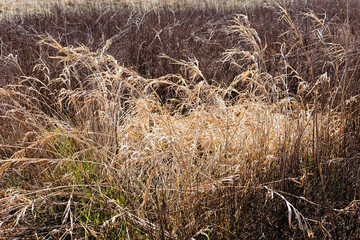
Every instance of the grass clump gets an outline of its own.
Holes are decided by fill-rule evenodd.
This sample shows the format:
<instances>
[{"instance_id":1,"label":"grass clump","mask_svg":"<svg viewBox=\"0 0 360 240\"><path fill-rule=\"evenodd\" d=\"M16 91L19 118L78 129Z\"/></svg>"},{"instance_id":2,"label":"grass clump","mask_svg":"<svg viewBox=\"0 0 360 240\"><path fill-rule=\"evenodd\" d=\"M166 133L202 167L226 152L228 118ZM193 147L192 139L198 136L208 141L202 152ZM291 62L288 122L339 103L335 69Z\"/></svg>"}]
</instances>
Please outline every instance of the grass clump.
<instances>
[{"instance_id":1,"label":"grass clump","mask_svg":"<svg viewBox=\"0 0 360 240\"><path fill-rule=\"evenodd\" d=\"M3 45L1 56L3 77L0 92L0 147L0 205L0 236L60 239L74 238L97 239L160 239L311 238L356 238L360 235L358 225L359 139L358 90L359 64L355 2L347 1L347 16L332 12L327 1L309 1L306 9L299 3L290 6L270 5L248 9L247 13L232 9L216 10L209 8L195 10L160 8L146 12L126 8L110 9L112 15L95 8L88 9L94 16L89 17L85 6L62 12L58 5L50 15L23 16L19 28L2 37ZM41 18L62 28L45 30ZM3 21L2 30L21 19ZM261 25L260 16L271 19L268 27ZM26 37L26 43L20 39L9 41L15 33Z\"/></svg>"}]
</instances>

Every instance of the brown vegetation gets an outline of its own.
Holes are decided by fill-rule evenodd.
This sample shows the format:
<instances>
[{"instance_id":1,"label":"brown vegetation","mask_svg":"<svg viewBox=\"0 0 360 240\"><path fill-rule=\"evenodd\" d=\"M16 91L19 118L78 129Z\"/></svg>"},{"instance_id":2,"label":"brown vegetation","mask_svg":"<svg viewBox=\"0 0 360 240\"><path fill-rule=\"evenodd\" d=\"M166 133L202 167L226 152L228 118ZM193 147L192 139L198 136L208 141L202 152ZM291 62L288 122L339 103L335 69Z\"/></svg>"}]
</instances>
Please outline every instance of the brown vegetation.
<instances>
[{"instance_id":1,"label":"brown vegetation","mask_svg":"<svg viewBox=\"0 0 360 240\"><path fill-rule=\"evenodd\" d=\"M287 5L267 4L245 9L208 7L201 5L191 9L180 6L160 6L152 10L113 4L76 5L65 9L58 5L44 13L3 19L0 23L0 127L0 238L66 239L71 237L79 239L261 239L292 239L314 238L355 239L360 237L359 206L360 141L359 102L359 2L353 1L311 0L304 6L299 0Z\"/></svg>"}]
</instances>

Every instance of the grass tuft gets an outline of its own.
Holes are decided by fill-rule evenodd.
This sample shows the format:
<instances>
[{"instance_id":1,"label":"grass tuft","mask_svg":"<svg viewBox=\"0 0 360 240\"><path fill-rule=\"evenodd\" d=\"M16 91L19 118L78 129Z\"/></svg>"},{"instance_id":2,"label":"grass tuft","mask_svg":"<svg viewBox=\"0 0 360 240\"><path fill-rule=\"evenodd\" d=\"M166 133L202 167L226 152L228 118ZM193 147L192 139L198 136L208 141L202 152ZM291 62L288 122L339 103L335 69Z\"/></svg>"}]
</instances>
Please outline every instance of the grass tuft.
<instances>
[{"instance_id":1,"label":"grass tuft","mask_svg":"<svg viewBox=\"0 0 360 240\"><path fill-rule=\"evenodd\" d=\"M182 6L160 5L153 9L140 9L122 5L76 5L66 9L57 4L48 12L5 19L0 22L1 35L0 76L0 237L14 238L55 239L165 239L328 238L358 238L359 144L358 78L359 49L356 1L343 1L347 10L346 15L334 11L328 0L312 0L305 7L300 1L289 4L264 4L246 9L220 8L208 5L192 9Z\"/></svg>"}]
</instances>

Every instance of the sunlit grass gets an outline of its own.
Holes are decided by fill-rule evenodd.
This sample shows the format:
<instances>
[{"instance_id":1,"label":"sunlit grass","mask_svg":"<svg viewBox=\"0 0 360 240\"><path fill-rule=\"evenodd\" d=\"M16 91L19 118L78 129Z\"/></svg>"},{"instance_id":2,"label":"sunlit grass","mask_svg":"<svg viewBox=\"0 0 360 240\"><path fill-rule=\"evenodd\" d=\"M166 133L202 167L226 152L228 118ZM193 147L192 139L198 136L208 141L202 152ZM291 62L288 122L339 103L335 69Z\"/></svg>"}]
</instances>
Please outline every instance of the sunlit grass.
<instances>
[{"instance_id":1,"label":"sunlit grass","mask_svg":"<svg viewBox=\"0 0 360 240\"><path fill-rule=\"evenodd\" d=\"M48 49L49 58L42 58L34 68L35 75L19 77L18 81L0 88L1 159L0 164L0 234L13 237L40 236L62 239L69 237L91 239L203 239L226 239L260 237L274 238L280 231L283 237L317 237L356 236L356 233L335 229L336 223L357 226L357 220L350 217L357 215L356 184L358 178L354 162L359 156L356 142L358 137L357 95L352 95L351 86L356 85L358 58L352 58L346 53L358 51L356 43L349 40L344 46L333 37L325 21L313 12L305 14L313 21L312 32L321 34L305 35L287 9L278 5L278 15L289 28L282 34L288 37L278 48L272 48L274 55L282 60L272 65L267 55L268 46L251 24L247 15L234 15L226 27L228 36L238 39L237 45L225 50L218 63L231 65L239 73L228 83L217 83L205 77L206 66L202 67L196 58L178 59L163 54L158 57L178 66L181 71L157 77L148 77L121 63L107 52L117 39L104 40L101 47L93 51L84 45L74 46L61 44L59 40L51 36L41 38L38 43L41 49ZM6 61L21 67L15 56L7 56ZM49 64L48 59L56 61L56 76ZM325 71L319 62L336 66ZM303 62L292 65L294 56ZM274 65L281 70L271 72L269 67ZM295 91L290 81L297 81ZM348 182L356 186L350 188Z\"/></svg>"}]
</instances>

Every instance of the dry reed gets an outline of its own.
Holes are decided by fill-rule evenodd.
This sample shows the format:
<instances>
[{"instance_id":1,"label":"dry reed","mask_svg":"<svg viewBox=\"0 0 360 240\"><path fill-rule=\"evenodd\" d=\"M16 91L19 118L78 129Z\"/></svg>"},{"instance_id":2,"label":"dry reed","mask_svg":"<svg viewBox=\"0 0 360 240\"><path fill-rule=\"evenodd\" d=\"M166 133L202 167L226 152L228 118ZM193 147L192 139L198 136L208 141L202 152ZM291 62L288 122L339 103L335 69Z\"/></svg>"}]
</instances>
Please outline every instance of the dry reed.
<instances>
[{"instance_id":1,"label":"dry reed","mask_svg":"<svg viewBox=\"0 0 360 240\"><path fill-rule=\"evenodd\" d=\"M358 135L358 123L355 118L357 97L351 90L357 70L357 62L348 55L359 50L340 44L326 41L333 38L326 22L311 11L304 15L315 21L313 32L322 34L304 36L285 7L280 7L279 14L291 27L282 36L288 35L289 43L282 43L276 54L282 61L275 72L268 71L267 46L245 15L236 15L228 28L228 34L238 36L238 45L225 51L218 63L231 65L238 73L229 84L218 84L208 80L196 58L181 61L162 54L161 59L177 65L182 73L168 74L158 77L145 77L129 67L124 66L107 53L116 38L109 39L95 52L85 46L65 46L53 37L42 38L38 43L43 49L49 49L49 58L56 62L56 75L44 60L35 66L36 76L23 76L19 82L0 88L1 137L0 194L0 236L19 238L23 237L61 239L69 238L102 239L117 238L152 239L227 239L260 237L273 238L277 236L297 238L359 236L359 229L346 231L346 226L358 226L358 150L356 146ZM335 68L338 79L319 69L315 59L317 51L326 52ZM302 63L293 64L293 51L302 51ZM296 93L292 89L291 80L296 79ZM16 58L9 56L7 60L19 65ZM307 71L302 72L303 65L309 66ZM340 223L345 227L334 227Z\"/></svg>"}]
</instances>

